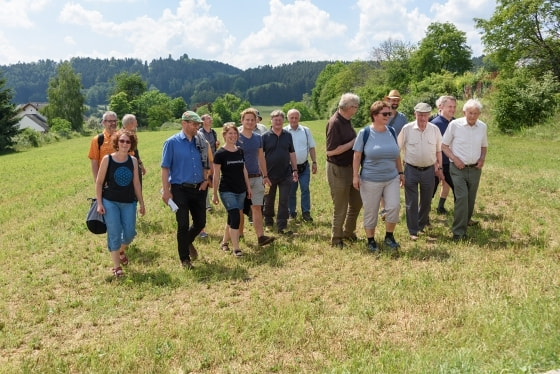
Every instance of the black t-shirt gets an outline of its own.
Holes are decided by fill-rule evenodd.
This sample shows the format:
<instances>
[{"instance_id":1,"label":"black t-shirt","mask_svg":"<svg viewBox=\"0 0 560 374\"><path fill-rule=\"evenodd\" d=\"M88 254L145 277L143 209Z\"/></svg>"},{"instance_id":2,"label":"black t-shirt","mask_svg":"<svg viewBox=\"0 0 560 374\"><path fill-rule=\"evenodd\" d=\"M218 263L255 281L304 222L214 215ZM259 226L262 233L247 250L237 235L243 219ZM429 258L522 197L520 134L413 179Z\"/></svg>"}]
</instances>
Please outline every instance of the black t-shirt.
<instances>
[{"instance_id":1,"label":"black t-shirt","mask_svg":"<svg viewBox=\"0 0 560 374\"><path fill-rule=\"evenodd\" d=\"M292 168L290 162L290 153L294 152L293 140L291 134L284 129L278 137L271 129L262 135L263 149L267 166L268 177L273 182L285 179L292 174Z\"/></svg>"},{"instance_id":2,"label":"black t-shirt","mask_svg":"<svg viewBox=\"0 0 560 374\"><path fill-rule=\"evenodd\" d=\"M214 158L214 163L221 165L221 176L218 190L221 192L226 192L241 193L246 192L246 185L243 172L245 163L244 159L243 150L239 148L235 151L232 152L227 150L222 147L216 151Z\"/></svg>"}]
</instances>

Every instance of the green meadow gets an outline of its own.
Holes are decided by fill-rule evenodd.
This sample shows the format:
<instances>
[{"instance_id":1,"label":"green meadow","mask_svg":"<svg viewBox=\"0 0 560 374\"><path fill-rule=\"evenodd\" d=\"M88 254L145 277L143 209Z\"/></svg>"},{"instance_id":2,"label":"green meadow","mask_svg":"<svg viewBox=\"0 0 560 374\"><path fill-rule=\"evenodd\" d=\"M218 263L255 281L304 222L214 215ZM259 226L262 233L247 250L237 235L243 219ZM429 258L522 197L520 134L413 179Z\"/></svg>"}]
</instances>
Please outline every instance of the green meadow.
<instances>
[{"instance_id":1,"label":"green meadow","mask_svg":"<svg viewBox=\"0 0 560 374\"><path fill-rule=\"evenodd\" d=\"M84 225L90 197L94 196L94 184L87 155L90 137L75 138L0 157L0 373L540 373L560 367L560 164L558 131L549 128L509 137L490 131L488 154L481 181L474 218L481 224L469 230L470 241L453 243L449 227L453 217L431 213L433 227L415 243L409 240L405 226L403 193L401 221L394 233L402 248L400 258L374 257L367 253L360 218L358 235L362 240L341 250L329 246L332 203L325 175L325 120L308 122L317 143L319 172L311 178L313 224L290 220L289 229L296 233L292 238L278 238L270 247L257 248L255 231L247 225L242 247L246 255L239 259L218 249L226 216L221 204L208 214L208 238L195 240L200 256L191 272L180 267L176 246L174 214L160 201L160 162L162 141L177 131L139 132L139 148L148 173L143 179L147 214L137 220L138 235L127 254L130 260L123 279L113 279L105 235L92 235ZM380 241L385 233L380 224L376 235ZM453 210L451 194L446 207Z\"/></svg>"}]
</instances>

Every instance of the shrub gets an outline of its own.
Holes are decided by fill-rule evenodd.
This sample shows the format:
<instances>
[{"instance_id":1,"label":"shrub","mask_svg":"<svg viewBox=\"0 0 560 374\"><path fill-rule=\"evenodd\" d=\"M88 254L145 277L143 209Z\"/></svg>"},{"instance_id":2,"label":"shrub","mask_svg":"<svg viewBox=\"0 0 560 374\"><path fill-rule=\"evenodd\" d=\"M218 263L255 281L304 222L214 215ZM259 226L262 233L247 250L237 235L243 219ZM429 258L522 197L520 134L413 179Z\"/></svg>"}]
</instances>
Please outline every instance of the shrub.
<instances>
[{"instance_id":1,"label":"shrub","mask_svg":"<svg viewBox=\"0 0 560 374\"><path fill-rule=\"evenodd\" d=\"M68 120L60 118L56 118L52 119L51 124L50 131L59 134L64 137L68 137L70 133L72 130L72 126L70 122Z\"/></svg>"},{"instance_id":2,"label":"shrub","mask_svg":"<svg viewBox=\"0 0 560 374\"><path fill-rule=\"evenodd\" d=\"M24 128L15 138L15 142L19 148L39 147L41 143L41 134L37 131L30 128Z\"/></svg>"},{"instance_id":3,"label":"shrub","mask_svg":"<svg viewBox=\"0 0 560 374\"><path fill-rule=\"evenodd\" d=\"M282 106L282 110L287 116L287 112L291 109L296 109L300 112L301 118L300 116L300 121L309 121L317 119L317 115L303 102L298 102L292 101Z\"/></svg>"},{"instance_id":4,"label":"shrub","mask_svg":"<svg viewBox=\"0 0 560 374\"><path fill-rule=\"evenodd\" d=\"M502 79L498 78L495 85L495 90L491 97L494 119L501 132L514 132L527 127L531 127L544 122L555 113L558 97L556 93L560 87L552 73L548 72L541 77L536 79L523 69L519 69L511 78Z\"/></svg>"}]
</instances>

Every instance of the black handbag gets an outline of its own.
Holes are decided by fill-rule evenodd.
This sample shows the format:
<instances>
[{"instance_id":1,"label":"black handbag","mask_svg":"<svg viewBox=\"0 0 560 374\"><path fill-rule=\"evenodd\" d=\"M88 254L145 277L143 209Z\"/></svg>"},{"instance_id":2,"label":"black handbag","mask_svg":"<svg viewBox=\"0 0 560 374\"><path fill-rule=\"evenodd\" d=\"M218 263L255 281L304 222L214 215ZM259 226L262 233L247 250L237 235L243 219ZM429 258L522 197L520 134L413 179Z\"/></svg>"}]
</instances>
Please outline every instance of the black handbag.
<instances>
[{"instance_id":1,"label":"black handbag","mask_svg":"<svg viewBox=\"0 0 560 374\"><path fill-rule=\"evenodd\" d=\"M102 234L106 233L107 229L104 219L103 215L97 212L98 203L96 198L87 198L92 201L88 212L86 218L86 224L90 232L97 234Z\"/></svg>"}]
</instances>

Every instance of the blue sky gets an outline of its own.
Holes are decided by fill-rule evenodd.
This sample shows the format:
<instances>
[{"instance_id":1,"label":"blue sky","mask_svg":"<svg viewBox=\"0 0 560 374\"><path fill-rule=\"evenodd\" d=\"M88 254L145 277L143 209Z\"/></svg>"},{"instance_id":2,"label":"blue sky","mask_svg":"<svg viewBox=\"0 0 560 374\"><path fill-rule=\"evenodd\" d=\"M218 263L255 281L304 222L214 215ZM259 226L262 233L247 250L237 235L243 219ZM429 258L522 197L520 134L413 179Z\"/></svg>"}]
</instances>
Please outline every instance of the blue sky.
<instances>
[{"instance_id":1,"label":"blue sky","mask_svg":"<svg viewBox=\"0 0 560 374\"><path fill-rule=\"evenodd\" d=\"M495 10L495 0L441 0L437 1L397 0L382 3L374 0L73 0L0 0L0 65L37 61L41 59L67 60L73 57L110 58L137 58L146 61L171 55L175 59L184 54L192 58L220 61L244 69L265 65L275 66L296 61L341 60L351 61L369 59L373 47L390 38L415 43L424 37L427 26L433 22L450 22L467 34L467 41L476 57L483 53L479 32L474 27L473 18L490 18Z\"/></svg>"}]
</instances>

